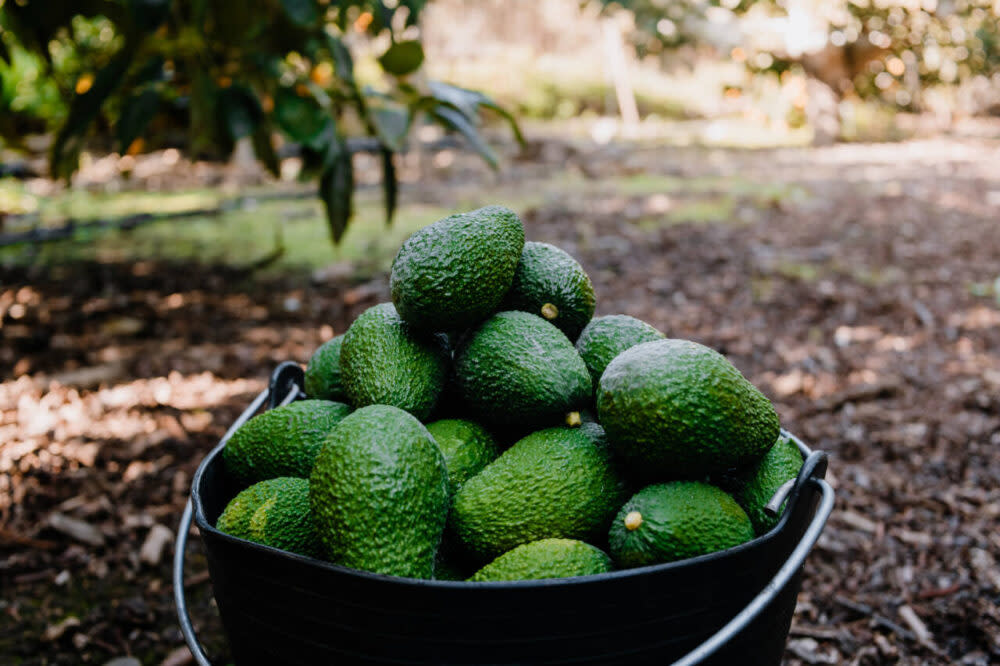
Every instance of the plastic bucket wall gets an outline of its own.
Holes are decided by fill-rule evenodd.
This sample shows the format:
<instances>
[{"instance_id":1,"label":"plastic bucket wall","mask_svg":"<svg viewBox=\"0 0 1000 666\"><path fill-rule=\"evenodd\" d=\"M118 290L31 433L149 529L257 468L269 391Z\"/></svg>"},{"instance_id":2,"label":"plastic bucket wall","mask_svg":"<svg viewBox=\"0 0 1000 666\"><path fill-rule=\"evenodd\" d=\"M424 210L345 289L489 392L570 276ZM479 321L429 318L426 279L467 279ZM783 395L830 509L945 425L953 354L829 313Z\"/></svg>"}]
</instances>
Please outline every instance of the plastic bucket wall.
<instances>
[{"instance_id":1,"label":"plastic bucket wall","mask_svg":"<svg viewBox=\"0 0 1000 666\"><path fill-rule=\"evenodd\" d=\"M819 452L808 456L779 525L769 533L737 548L681 562L571 579L475 584L405 579L360 572L230 537L212 526L236 490L224 471L220 446L203 461L193 483L194 518L205 546L213 588L233 655L238 666L286 664L304 665L342 664L664 664L682 657L734 617L765 587L802 538L816 510L819 493L808 478L823 478L826 457ZM777 593L759 617L733 636L706 664L778 665L781 659L801 581L801 571Z\"/></svg>"}]
</instances>

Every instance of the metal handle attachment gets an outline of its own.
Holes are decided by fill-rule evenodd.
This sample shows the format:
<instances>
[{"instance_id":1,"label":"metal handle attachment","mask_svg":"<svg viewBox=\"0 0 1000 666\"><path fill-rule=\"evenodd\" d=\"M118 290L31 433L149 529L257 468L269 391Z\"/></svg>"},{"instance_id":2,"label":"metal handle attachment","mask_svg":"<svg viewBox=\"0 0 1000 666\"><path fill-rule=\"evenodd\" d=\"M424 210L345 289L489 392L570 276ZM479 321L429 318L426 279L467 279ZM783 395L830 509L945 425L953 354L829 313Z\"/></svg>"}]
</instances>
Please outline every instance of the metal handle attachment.
<instances>
[{"instance_id":1,"label":"metal handle attachment","mask_svg":"<svg viewBox=\"0 0 1000 666\"><path fill-rule=\"evenodd\" d=\"M744 609L706 641L679 660L674 662L673 666L694 666L713 654L723 645L758 616L763 609L773 600L800 568L820 535L832 511L834 504L834 490L824 479L811 478L808 482L818 487L822 494L821 501L809 526L794 550L772 579Z\"/></svg>"}]
</instances>

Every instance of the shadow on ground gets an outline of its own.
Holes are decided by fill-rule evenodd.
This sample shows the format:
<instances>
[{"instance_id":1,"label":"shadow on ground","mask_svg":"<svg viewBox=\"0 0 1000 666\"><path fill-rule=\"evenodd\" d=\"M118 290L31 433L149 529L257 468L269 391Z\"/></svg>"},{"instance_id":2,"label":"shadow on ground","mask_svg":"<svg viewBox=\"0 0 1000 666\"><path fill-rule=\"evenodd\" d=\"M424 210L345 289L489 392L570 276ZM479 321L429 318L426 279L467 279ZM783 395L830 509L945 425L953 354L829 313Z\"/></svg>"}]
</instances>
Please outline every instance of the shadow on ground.
<instances>
[{"instance_id":1,"label":"shadow on ground","mask_svg":"<svg viewBox=\"0 0 1000 666\"><path fill-rule=\"evenodd\" d=\"M1000 535L1000 286L993 286L1000 272L1000 178L995 169L996 142L936 139L895 145L750 152L551 145L497 181L477 181L456 200L447 175L405 196L447 209L520 195L529 239L558 243L580 259L596 284L599 314L623 312L646 319L672 336L694 339L721 350L775 401L784 424L812 446L830 452L838 508L810 559L787 654L788 664L989 664L1000 660ZM318 344L343 330L362 309L389 297L384 272L367 277L299 272L264 277L227 266L151 260L115 263L77 261L55 265L10 265L0 270L0 369L6 379L0 386L0 578L3 588L0 652L23 664L99 663L129 653L144 663L188 663L170 599L168 530L175 529L195 466L281 360L305 361ZM200 553L193 547L188 571L197 623L211 650L225 650Z\"/></svg>"}]
</instances>

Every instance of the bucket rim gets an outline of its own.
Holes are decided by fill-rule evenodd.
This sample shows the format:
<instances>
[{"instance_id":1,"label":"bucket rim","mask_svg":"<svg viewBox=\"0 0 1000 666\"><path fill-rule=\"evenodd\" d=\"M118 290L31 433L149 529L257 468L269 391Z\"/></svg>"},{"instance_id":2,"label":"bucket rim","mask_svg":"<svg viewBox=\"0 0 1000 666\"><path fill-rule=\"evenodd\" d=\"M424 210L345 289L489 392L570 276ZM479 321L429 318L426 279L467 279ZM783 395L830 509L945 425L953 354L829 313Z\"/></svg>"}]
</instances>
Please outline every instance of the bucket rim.
<instances>
[{"instance_id":1,"label":"bucket rim","mask_svg":"<svg viewBox=\"0 0 1000 666\"><path fill-rule=\"evenodd\" d=\"M800 438L782 428L779 435L788 438L796 444L803 456L803 464L778 523L769 531L746 542L728 549L677 561L574 577L510 581L471 582L413 578L365 571L302 555L232 536L219 530L208 521L202 496L202 488L209 465L221 454L226 442L225 438L202 459L192 480L191 495L195 523L202 534L208 533L217 538L263 554L282 557L306 566L316 567L376 583L425 589L432 588L455 590L489 590L528 589L573 586L583 586L617 580L641 577L725 559L762 546L778 538L786 530L794 507L802 498L810 479L821 479L825 477L828 456L823 452L811 450Z\"/></svg>"}]
</instances>

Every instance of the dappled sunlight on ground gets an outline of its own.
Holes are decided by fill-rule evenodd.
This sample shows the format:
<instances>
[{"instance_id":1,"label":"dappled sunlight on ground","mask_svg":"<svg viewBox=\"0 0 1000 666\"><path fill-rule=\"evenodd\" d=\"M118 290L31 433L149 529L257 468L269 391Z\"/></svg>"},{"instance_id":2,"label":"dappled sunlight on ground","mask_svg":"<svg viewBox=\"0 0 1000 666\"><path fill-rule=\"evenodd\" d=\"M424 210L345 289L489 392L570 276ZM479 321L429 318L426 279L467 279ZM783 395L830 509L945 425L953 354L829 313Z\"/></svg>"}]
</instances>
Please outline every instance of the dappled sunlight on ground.
<instances>
[{"instance_id":1,"label":"dappled sunlight on ground","mask_svg":"<svg viewBox=\"0 0 1000 666\"><path fill-rule=\"evenodd\" d=\"M531 158L487 180L461 172L464 155L421 188L404 189L401 216L418 203L422 215L505 201L523 215L528 239L556 243L579 259L595 283L599 315L623 312L645 319L673 337L694 339L721 350L775 402L784 425L813 447L829 451L839 507L807 566L793 638L816 638L846 662L862 642L890 641L901 654L900 664L987 663L1000 622L995 605L1000 495L1000 235L996 231L1000 174L994 168L997 141L754 152L547 143ZM130 651L155 664L181 645L170 602L168 557L140 560L142 547L176 526L195 467L281 360L302 361L370 305L388 299L387 254L361 272L324 246L327 269L259 274L237 261L197 264L174 258L109 262L77 259L26 267L0 263L0 503L0 579L13 591L5 611L14 621L18 639L0 632L0 652L33 655L45 650L100 659ZM191 549L195 618L216 651L222 643L199 549ZM934 642L930 648L872 618L899 624L898 608L905 604L925 622ZM59 626L73 616L58 641L20 640ZM425 220L402 220L401 236ZM383 233L370 220L363 233Z\"/></svg>"}]
</instances>

